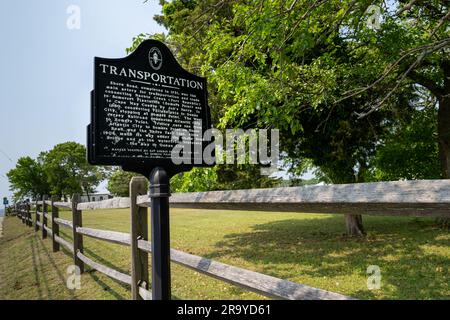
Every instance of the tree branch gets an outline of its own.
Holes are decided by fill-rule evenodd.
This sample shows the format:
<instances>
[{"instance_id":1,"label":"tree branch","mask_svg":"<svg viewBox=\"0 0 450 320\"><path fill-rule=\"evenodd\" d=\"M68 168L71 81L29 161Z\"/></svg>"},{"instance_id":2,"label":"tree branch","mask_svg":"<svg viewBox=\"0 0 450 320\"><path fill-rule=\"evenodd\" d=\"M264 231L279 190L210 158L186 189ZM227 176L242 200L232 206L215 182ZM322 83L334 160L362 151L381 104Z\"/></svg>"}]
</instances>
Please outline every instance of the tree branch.
<instances>
[{"instance_id":1,"label":"tree branch","mask_svg":"<svg viewBox=\"0 0 450 320\"><path fill-rule=\"evenodd\" d=\"M396 15L398 16L402 14L403 12L411 10L412 6L419 0L411 0L410 2L403 7L398 11L397 11Z\"/></svg>"},{"instance_id":2,"label":"tree branch","mask_svg":"<svg viewBox=\"0 0 450 320\"><path fill-rule=\"evenodd\" d=\"M432 38L435 33L442 27L446 20L450 18L450 11L443 17L442 17L435 28L431 33L429 37L430 38Z\"/></svg>"},{"instance_id":3,"label":"tree branch","mask_svg":"<svg viewBox=\"0 0 450 320\"><path fill-rule=\"evenodd\" d=\"M419 53L418 57L411 66L415 67L419 65L423 60L427 54L431 53L447 46L450 44L450 38L446 38L439 41L434 42L430 44L425 45L410 49L406 51L394 62L388 65L385 69L380 77L369 85L365 87L355 89L345 92L343 97L334 102L335 104L347 99L365 92L374 87L383 81L402 61L414 53ZM412 71L411 67L404 73L407 74ZM403 79L404 75L400 78Z\"/></svg>"}]
</instances>

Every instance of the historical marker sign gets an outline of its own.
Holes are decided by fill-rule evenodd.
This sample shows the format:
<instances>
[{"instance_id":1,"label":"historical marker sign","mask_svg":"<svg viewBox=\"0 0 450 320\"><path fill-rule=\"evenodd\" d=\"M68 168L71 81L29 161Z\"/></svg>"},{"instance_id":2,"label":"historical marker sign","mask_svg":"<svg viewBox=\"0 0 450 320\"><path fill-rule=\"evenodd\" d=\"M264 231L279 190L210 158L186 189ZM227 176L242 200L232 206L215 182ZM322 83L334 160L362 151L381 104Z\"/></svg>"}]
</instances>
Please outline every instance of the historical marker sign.
<instances>
[{"instance_id":1,"label":"historical marker sign","mask_svg":"<svg viewBox=\"0 0 450 320\"><path fill-rule=\"evenodd\" d=\"M4 197L3 199L3 203L4 205L8 205L9 202L8 201L7 197Z\"/></svg>"},{"instance_id":2,"label":"historical marker sign","mask_svg":"<svg viewBox=\"0 0 450 320\"><path fill-rule=\"evenodd\" d=\"M191 137L202 137L204 131L211 128L211 122L207 99L206 79L189 73L180 66L166 45L156 40L146 40L129 56L117 59L95 58L94 66L95 86L91 99L91 123L88 127L88 159L91 164L120 165L126 170L139 172L148 175L152 168L159 166L164 167L170 174L188 170L195 166L205 166L201 153L206 143L192 138L191 165L175 165L172 160L172 150L178 142L171 139L173 130L182 129L189 131ZM202 147L198 148L199 142Z\"/></svg>"}]
</instances>

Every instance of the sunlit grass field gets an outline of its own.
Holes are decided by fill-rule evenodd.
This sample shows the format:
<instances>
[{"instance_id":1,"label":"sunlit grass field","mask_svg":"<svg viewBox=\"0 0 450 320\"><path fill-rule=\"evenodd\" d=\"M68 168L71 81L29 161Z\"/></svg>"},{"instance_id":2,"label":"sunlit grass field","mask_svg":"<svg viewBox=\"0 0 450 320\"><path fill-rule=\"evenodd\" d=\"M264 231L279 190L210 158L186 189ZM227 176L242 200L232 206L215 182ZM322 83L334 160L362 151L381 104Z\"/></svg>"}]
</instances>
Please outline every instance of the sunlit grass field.
<instances>
[{"instance_id":1,"label":"sunlit grass field","mask_svg":"<svg viewBox=\"0 0 450 320\"><path fill-rule=\"evenodd\" d=\"M363 299L450 299L450 233L439 228L431 218L374 217L364 216L364 224L368 234L365 238L357 239L344 237L344 220L342 215L179 209L171 209L171 247L180 250L258 272ZM7 217L4 222L4 236L0 241L0 299L130 299L130 288L88 268L81 278L82 285L80 290L70 290L66 288L67 267L72 264L72 257L66 250L53 254L50 238L42 240L40 232L36 234L14 217ZM200 274L172 263L172 291L174 299L264 299L264 297ZM84 237L85 254L94 260L125 273L130 273L130 249L126 247ZM101 229L129 232L130 216L129 210L98 210L83 212L83 226ZM371 265L378 265L381 271L381 288L377 290L368 290L366 269ZM71 230L61 227L61 235L71 241ZM71 212L61 212L61 217L70 220Z\"/></svg>"}]
</instances>

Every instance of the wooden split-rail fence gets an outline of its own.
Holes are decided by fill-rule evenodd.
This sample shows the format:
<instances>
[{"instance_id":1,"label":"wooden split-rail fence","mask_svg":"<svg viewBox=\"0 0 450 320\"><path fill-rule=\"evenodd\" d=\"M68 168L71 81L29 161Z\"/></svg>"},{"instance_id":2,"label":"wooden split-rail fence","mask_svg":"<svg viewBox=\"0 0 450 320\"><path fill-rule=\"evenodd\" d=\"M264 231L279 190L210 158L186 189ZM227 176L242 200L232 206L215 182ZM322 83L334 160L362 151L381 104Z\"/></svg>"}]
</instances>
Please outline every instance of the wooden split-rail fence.
<instances>
[{"instance_id":1,"label":"wooden split-rail fence","mask_svg":"<svg viewBox=\"0 0 450 320\"><path fill-rule=\"evenodd\" d=\"M134 177L130 184L130 198L115 198L98 202L80 203L80 195L74 195L71 202L60 202L55 197L36 202L32 213L30 202L15 205L17 216L26 224L42 234L43 239L51 237L54 252L59 251L61 245L73 254L74 264L83 272L86 265L120 282L130 285L133 299L140 300L153 299L149 287L149 277L148 254L151 254L151 244L148 240L148 210L151 200L146 194L145 177ZM173 194L170 200L171 207L215 209L252 210L286 212L360 214L381 215L450 217L450 180L419 180L407 181L279 188ZM171 261L211 277L242 287L270 298L297 300L322 300L326 299L341 300L353 299L347 296L232 266L173 249L171 249ZM131 248L131 275L122 273L92 260L85 255L83 249L83 236L95 238ZM83 227L82 212L86 210L109 209L130 208L131 220L130 234L120 232L94 229ZM60 227L72 229L73 242L63 239L58 231ZM59 208L72 210L72 221L64 220L59 217ZM36 217L33 221L32 214Z\"/></svg>"}]
</instances>

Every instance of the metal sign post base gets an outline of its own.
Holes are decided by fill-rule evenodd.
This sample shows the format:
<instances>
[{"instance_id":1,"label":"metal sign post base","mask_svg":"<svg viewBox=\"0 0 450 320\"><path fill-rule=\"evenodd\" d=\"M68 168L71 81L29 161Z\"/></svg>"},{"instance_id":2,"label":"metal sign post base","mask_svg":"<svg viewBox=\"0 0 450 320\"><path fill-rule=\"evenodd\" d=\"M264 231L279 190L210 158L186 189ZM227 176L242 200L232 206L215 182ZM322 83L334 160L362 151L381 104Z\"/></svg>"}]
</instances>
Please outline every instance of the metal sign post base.
<instances>
[{"instance_id":1,"label":"metal sign post base","mask_svg":"<svg viewBox=\"0 0 450 320\"><path fill-rule=\"evenodd\" d=\"M170 243L169 220L169 208L170 186L169 176L163 167L155 167L150 175L150 181L149 196L151 199L151 223L152 267L152 292L153 300L171 300L171 283L170 260Z\"/></svg>"}]
</instances>

